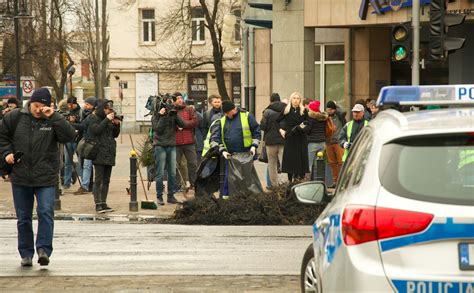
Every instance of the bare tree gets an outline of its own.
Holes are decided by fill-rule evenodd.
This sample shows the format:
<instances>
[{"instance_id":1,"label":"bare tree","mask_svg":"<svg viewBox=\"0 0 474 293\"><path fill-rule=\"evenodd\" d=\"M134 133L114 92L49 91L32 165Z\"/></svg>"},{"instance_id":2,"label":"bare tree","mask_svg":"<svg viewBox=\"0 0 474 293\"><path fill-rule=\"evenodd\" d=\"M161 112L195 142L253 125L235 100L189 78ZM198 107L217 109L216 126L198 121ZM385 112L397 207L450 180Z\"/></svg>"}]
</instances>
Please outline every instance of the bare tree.
<instances>
[{"instance_id":1,"label":"bare tree","mask_svg":"<svg viewBox=\"0 0 474 293\"><path fill-rule=\"evenodd\" d=\"M110 50L109 41L109 36L107 32L108 17L107 10L107 0L102 0L101 15L101 45L102 45L101 49L102 53L101 64L101 70L100 77L102 82L101 83L103 87L109 85L109 78L107 74L107 69L109 58L109 48ZM104 97L104 93L102 88L102 97Z\"/></svg>"},{"instance_id":2,"label":"bare tree","mask_svg":"<svg viewBox=\"0 0 474 293\"><path fill-rule=\"evenodd\" d=\"M221 45L221 40L224 14L236 8L240 9L238 1L212 0L211 5L205 0L199 0L199 2L188 0L176 0L175 4L170 6L169 10L165 16L160 16L158 23L158 31L159 43L165 46L172 46L172 51L167 47L165 51L159 48L151 49L156 56L155 63L155 67L160 70L179 71L195 69L211 63L214 67L219 94L225 99L230 99L226 88L224 72L224 62L228 61L233 62L238 61L234 58L224 58L225 49ZM193 29L192 16L193 9L199 8L204 16L205 22L203 25L208 32L211 39L211 47L204 46L205 50L193 46L191 33ZM199 27L195 27L194 29L199 29Z\"/></svg>"},{"instance_id":3,"label":"bare tree","mask_svg":"<svg viewBox=\"0 0 474 293\"><path fill-rule=\"evenodd\" d=\"M20 57L21 71L22 75L34 75L39 86L52 86L58 100L62 99L67 79L67 71L73 64L68 49L68 45L69 35L64 29L65 22L64 17L69 8L69 4L67 0L35 0L30 2L29 11L33 18L22 22L20 33L21 40ZM4 68L4 74L10 71L14 67L9 67L17 63L14 57L14 42L12 38L7 37L4 42L3 59L11 59Z\"/></svg>"},{"instance_id":4,"label":"bare tree","mask_svg":"<svg viewBox=\"0 0 474 293\"><path fill-rule=\"evenodd\" d=\"M81 0L76 3L74 10L78 29L77 34L86 42L86 46L83 48L78 48L79 52L87 59L90 61L95 87L95 93L96 97L103 96L103 89L100 88L109 84L109 77L107 74L107 69L109 58L109 36L107 32L108 28L107 1L103 0L101 1L100 12L96 11L96 6L93 0ZM100 35L95 34L96 22L95 17L97 13L100 13L100 23L97 24L101 29ZM97 59L97 49L101 52L101 56Z\"/></svg>"}]
</instances>

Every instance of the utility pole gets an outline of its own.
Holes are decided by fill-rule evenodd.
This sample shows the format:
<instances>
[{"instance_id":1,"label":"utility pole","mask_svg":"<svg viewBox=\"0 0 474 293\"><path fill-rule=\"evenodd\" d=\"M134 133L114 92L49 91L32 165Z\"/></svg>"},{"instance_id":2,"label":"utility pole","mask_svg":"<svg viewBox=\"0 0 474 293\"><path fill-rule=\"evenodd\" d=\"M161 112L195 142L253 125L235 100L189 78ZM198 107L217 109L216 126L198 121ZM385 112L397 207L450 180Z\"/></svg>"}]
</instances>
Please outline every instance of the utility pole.
<instances>
[{"instance_id":1,"label":"utility pole","mask_svg":"<svg viewBox=\"0 0 474 293\"><path fill-rule=\"evenodd\" d=\"M18 105L23 105L22 100L22 90L20 85L21 81L21 76L20 57L21 59L20 52L20 37L19 14L19 7L18 0L14 0L14 13L13 17L14 23L15 43L15 47L16 69L16 97Z\"/></svg>"},{"instance_id":2,"label":"utility pole","mask_svg":"<svg viewBox=\"0 0 474 293\"><path fill-rule=\"evenodd\" d=\"M97 80L96 81L96 86L95 93L96 97L100 99L102 97L102 86L101 73L100 66L101 68L100 51L100 35L99 14L99 1L95 0L95 15L96 41L96 45L95 49L96 49L95 55L96 53L96 72L95 76Z\"/></svg>"},{"instance_id":3,"label":"utility pole","mask_svg":"<svg viewBox=\"0 0 474 293\"><path fill-rule=\"evenodd\" d=\"M413 1L412 14L412 19L413 39L412 70L412 85L419 85L420 83L419 79L420 71L419 73L420 59L420 0Z\"/></svg>"}]
</instances>

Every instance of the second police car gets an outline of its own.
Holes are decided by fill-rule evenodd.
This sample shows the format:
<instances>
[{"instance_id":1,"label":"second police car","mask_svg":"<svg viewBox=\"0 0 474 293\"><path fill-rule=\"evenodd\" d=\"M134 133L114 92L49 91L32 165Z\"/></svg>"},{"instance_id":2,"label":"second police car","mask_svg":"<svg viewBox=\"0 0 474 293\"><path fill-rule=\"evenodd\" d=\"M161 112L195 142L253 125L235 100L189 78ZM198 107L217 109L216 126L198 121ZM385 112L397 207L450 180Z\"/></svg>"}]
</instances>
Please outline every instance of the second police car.
<instances>
[{"instance_id":1,"label":"second police car","mask_svg":"<svg viewBox=\"0 0 474 293\"><path fill-rule=\"evenodd\" d=\"M327 196L326 188L322 182L306 182L293 187L293 191L300 201L307 203L329 203L313 225L313 242L306 251L302 265L301 284L302 292L414 292L431 293L452 292L461 293L474 292L474 85L455 86L408 86L383 88L377 102L380 108L397 108L383 111L363 129L355 143L344 165L334 196ZM418 110L406 112L400 110L414 107Z\"/></svg>"}]
</instances>

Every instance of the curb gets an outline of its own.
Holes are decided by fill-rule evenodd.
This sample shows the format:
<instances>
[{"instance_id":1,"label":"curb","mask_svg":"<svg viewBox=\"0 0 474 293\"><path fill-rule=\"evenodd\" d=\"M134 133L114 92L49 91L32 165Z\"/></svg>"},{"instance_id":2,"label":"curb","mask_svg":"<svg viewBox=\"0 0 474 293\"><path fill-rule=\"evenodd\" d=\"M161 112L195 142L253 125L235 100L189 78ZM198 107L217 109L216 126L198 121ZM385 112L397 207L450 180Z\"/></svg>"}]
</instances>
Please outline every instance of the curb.
<instances>
[{"instance_id":1,"label":"curb","mask_svg":"<svg viewBox=\"0 0 474 293\"><path fill-rule=\"evenodd\" d=\"M55 220L69 221L86 222L92 221L103 222L117 222L150 223L156 223L168 218L164 216L142 215L130 214L109 214L111 215L103 214L100 215L96 214L67 214L57 213L54 217ZM11 213L0 213L0 219L5 220L17 220L16 215ZM37 220L37 216L34 212L33 216L33 220Z\"/></svg>"}]
</instances>

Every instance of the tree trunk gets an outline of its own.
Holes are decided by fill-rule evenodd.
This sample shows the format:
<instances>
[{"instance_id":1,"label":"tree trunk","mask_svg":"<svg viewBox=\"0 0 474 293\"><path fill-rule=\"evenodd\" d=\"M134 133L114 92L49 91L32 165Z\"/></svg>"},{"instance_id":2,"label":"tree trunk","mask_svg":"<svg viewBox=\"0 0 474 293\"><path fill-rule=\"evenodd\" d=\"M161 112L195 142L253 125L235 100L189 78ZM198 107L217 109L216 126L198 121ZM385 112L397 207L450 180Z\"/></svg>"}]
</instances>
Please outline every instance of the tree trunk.
<instances>
[{"instance_id":1,"label":"tree trunk","mask_svg":"<svg viewBox=\"0 0 474 293\"><path fill-rule=\"evenodd\" d=\"M95 0L95 25L96 31L95 40L96 46L95 44L96 56L96 69L98 69L94 72L95 94L98 99L103 98L102 91L101 73L100 66L100 33L99 26L100 28L99 21L99 8L98 1L100 0Z\"/></svg>"},{"instance_id":2,"label":"tree trunk","mask_svg":"<svg viewBox=\"0 0 474 293\"><path fill-rule=\"evenodd\" d=\"M107 34L107 28L108 18L106 8L107 10L107 0L102 0L102 8L101 6L102 15L101 24L102 22L101 31L101 41L102 39L101 48L102 52L101 67L101 71L100 75L102 87L102 97L106 98L105 97L103 88L109 85L107 75L107 71L109 55L109 38Z\"/></svg>"},{"instance_id":3,"label":"tree trunk","mask_svg":"<svg viewBox=\"0 0 474 293\"><path fill-rule=\"evenodd\" d=\"M218 37L218 31L215 24L217 13L217 8L219 4L220 0L214 0L214 5L212 13L209 10L205 0L199 0L204 12L205 17L208 24L208 29L210 33L213 49L213 55L214 61L213 63L215 71L217 84L219 93L223 100L230 100L226 87L223 65L223 52Z\"/></svg>"}]
</instances>

